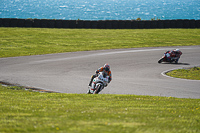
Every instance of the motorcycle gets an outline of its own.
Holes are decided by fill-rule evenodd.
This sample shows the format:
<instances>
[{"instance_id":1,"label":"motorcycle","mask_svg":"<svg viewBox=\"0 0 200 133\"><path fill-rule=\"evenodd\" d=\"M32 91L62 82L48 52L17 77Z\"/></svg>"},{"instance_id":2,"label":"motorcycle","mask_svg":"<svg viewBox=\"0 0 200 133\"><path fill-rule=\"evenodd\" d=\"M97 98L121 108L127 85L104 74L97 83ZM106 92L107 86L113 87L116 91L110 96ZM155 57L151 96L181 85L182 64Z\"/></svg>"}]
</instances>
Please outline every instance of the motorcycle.
<instances>
[{"instance_id":1,"label":"motorcycle","mask_svg":"<svg viewBox=\"0 0 200 133\"><path fill-rule=\"evenodd\" d=\"M163 57L158 60L158 63L167 62L171 63L174 62L177 64L180 57L181 56L173 55L169 58L167 57L169 57L169 53L166 52L165 54L164 52L164 56L161 56Z\"/></svg>"},{"instance_id":2,"label":"motorcycle","mask_svg":"<svg viewBox=\"0 0 200 133\"><path fill-rule=\"evenodd\" d=\"M94 78L92 84L90 88L89 86L89 89L87 93L88 94L97 94L104 89L104 86L105 88L108 84L109 78L109 76L106 76L104 72L99 72L97 77Z\"/></svg>"}]
</instances>

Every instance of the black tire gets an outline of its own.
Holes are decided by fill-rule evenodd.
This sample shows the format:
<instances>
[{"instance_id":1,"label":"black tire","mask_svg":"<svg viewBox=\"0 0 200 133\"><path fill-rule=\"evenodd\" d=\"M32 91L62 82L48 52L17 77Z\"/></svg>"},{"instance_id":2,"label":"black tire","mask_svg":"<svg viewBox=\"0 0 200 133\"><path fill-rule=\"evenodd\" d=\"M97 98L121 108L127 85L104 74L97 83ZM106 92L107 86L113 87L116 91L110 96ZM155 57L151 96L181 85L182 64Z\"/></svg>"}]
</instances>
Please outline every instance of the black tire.
<instances>
[{"instance_id":1,"label":"black tire","mask_svg":"<svg viewBox=\"0 0 200 133\"><path fill-rule=\"evenodd\" d=\"M158 62L158 63L162 63L164 59L162 57Z\"/></svg>"},{"instance_id":2,"label":"black tire","mask_svg":"<svg viewBox=\"0 0 200 133\"><path fill-rule=\"evenodd\" d=\"M98 94L102 89L102 85L98 85L97 88L93 94Z\"/></svg>"}]
</instances>

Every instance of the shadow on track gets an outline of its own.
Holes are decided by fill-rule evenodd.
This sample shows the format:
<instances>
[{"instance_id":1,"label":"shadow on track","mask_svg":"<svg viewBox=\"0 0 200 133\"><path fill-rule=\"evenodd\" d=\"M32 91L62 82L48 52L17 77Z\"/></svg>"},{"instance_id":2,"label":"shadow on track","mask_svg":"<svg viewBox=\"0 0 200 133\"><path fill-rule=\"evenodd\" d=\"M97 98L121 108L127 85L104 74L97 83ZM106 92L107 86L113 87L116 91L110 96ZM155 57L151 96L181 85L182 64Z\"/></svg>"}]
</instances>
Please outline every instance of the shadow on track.
<instances>
[{"instance_id":1,"label":"shadow on track","mask_svg":"<svg viewBox=\"0 0 200 133\"><path fill-rule=\"evenodd\" d=\"M191 65L188 63L179 63L175 64L177 63L164 62L160 64L165 64L178 65Z\"/></svg>"}]
</instances>

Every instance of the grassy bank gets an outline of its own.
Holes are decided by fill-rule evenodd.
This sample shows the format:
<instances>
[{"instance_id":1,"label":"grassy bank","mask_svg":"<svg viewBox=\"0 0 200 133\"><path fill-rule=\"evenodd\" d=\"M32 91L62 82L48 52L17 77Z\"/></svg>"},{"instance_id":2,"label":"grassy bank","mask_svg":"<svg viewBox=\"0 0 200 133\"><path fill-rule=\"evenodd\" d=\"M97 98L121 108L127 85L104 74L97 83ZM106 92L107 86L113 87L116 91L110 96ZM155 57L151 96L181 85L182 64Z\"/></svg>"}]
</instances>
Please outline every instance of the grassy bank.
<instances>
[{"instance_id":1,"label":"grassy bank","mask_svg":"<svg viewBox=\"0 0 200 133\"><path fill-rule=\"evenodd\" d=\"M128 30L128 29L113 30L109 29L110 30L100 29L64 29L30 28L0 28L0 57L24 56L29 55L47 54L52 53L57 53L79 51L97 50L104 49L132 48L139 47L148 47L171 46L179 46L196 45L200 45L200 39L199 35L200 33L200 29L132 29Z\"/></svg>"},{"instance_id":2,"label":"grassy bank","mask_svg":"<svg viewBox=\"0 0 200 133\"><path fill-rule=\"evenodd\" d=\"M200 67L192 67L194 68L186 69L179 69L171 71L167 73L165 73L169 76L178 78L189 79L196 80L200 80Z\"/></svg>"},{"instance_id":3,"label":"grassy bank","mask_svg":"<svg viewBox=\"0 0 200 133\"><path fill-rule=\"evenodd\" d=\"M184 99L168 97L139 96L131 95L98 95L76 94L48 93L43 93L26 91L19 88L13 87L5 88L7 87L0 86L0 107L1 105L0 114L0 132L35 132L40 133L49 132L74 132L79 133L86 132L91 133L93 132L100 133L104 132L121 133L145 132L150 133L152 132L167 133L200 132L200 99ZM13 90L18 89L20 90Z\"/></svg>"}]
</instances>

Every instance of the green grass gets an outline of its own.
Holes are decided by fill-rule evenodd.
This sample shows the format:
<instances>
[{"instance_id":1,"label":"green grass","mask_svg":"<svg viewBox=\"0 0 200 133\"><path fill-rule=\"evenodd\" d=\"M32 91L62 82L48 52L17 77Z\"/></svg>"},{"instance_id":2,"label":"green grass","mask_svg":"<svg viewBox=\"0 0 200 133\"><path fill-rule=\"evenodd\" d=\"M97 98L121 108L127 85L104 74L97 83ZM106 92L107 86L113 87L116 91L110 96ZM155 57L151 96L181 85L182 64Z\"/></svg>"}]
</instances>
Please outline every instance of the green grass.
<instances>
[{"instance_id":1,"label":"green grass","mask_svg":"<svg viewBox=\"0 0 200 133\"><path fill-rule=\"evenodd\" d=\"M128 95L100 95L74 94L52 93L43 93L20 90L20 87L6 87L0 86L0 132L26 132L49 133L54 132L81 133L85 132L90 133L100 133L104 132L121 133L131 133L135 132L138 133L143 132L150 133L154 132L159 133L173 133L200 132L200 99L185 99L169 97L144 96Z\"/></svg>"},{"instance_id":2,"label":"green grass","mask_svg":"<svg viewBox=\"0 0 200 133\"><path fill-rule=\"evenodd\" d=\"M186 69L179 69L171 71L165 74L172 77L180 78L189 79L196 80L200 80L200 67L192 67L194 68Z\"/></svg>"},{"instance_id":3,"label":"green grass","mask_svg":"<svg viewBox=\"0 0 200 133\"><path fill-rule=\"evenodd\" d=\"M4 28L0 27L0 57L5 57L22 56L43 54L56 53L68 52L93 50L108 49L131 48L142 47L149 47L172 46L181 46L196 45L200 45L200 29L116 29L118 30L112 29L59 29L37 28Z\"/></svg>"},{"instance_id":4,"label":"green grass","mask_svg":"<svg viewBox=\"0 0 200 133\"><path fill-rule=\"evenodd\" d=\"M55 132L80 133L84 132L91 133L100 133L105 132L120 133L142 133L140 132L150 133L154 132L159 133L172 133L195 132L200 132L200 99L186 99L167 97L139 96L133 95L97 95L75 94L51 93L43 93L28 91L19 87L5 87L0 85L0 132L30 132L45 133ZM0 57L5 57L22 56L55 53L81 51L107 49L146 47L175 46L200 45L200 29L154 29L116 30L82 29L58 29L24 28L0 28Z\"/></svg>"}]
</instances>

